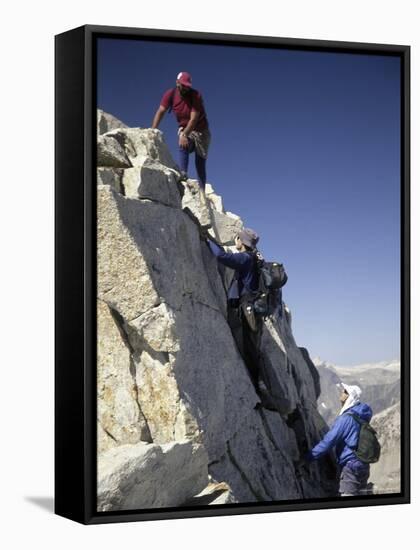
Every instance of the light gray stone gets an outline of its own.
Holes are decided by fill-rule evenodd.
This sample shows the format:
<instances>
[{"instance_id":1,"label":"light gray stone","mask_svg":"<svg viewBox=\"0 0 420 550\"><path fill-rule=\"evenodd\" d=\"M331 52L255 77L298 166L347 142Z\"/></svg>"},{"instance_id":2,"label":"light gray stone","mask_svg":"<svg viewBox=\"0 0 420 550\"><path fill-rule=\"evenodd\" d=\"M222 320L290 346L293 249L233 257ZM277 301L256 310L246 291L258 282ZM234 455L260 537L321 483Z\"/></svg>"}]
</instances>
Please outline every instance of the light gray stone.
<instances>
[{"instance_id":1,"label":"light gray stone","mask_svg":"<svg viewBox=\"0 0 420 550\"><path fill-rule=\"evenodd\" d=\"M207 183L206 182L205 189L205 193L210 203L211 208L217 211L218 212L224 213L223 201L221 196L216 194L211 184Z\"/></svg>"},{"instance_id":2,"label":"light gray stone","mask_svg":"<svg viewBox=\"0 0 420 550\"><path fill-rule=\"evenodd\" d=\"M170 355L173 368L182 397L188 409L196 420L202 434L202 440L205 445L211 460L218 458L223 453L225 443L242 423L244 415L259 402L246 368L237 350L227 323L221 313L201 304L191 301L184 304L180 313L177 317L177 331L179 338L179 351Z\"/></svg>"},{"instance_id":3,"label":"light gray stone","mask_svg":"<svg viewBox=\"0 0 420 550\"><path fill-rule=\"evenodd\" d=\"M165 354L157 355L145 350L141 354L136 362L136 378L139 389L139 401L147 419L149 428L154 441L158 443L163 443L188 438L198 442L203 441L196 417L192 414L187 400L183 399L173 367L169 361L165 363Z\"/></svg>"},{"instance_id":4,"label":"light gray stone","mask_svg":"<svg viewBox=\"0 0 420 550\"><path fill-rule=\"evenodd\" d=\"M148 423L153 441L162 443L181 438L189 437L204 443L211 459L215 459L224 452L225 441L238 429L243 417L258 401L246 369L236 349L226 322L220 313L201 304L187 301L174 315L169 315L166 305L158 314L167 315L165 322L157 316L142 318L146 331L141 324L129 325L137 330L130 331L130 341L135 351L136 378L139 389L139 403ZM220 323L225 323L225 330L220 330Z\"/></svg>"},{"instance_id":5,"label":"light gray stone","mask_svg":"<svg viewBox=\"0 0 420 550\"><path fill-rule=\"evenodd\" d=\"M195 445L190 441L182 441L161 446L141 443L135 445L126 445L111 449L99 456L98 464L98 478L97 507L98 511L112 511L179 506L198 493L206 486L208 481L207 468L207 456L203 446Z\"/></svg>"},{"instance_id":6,"label":"light gray stone","mask_svg":"<svg viewBox=\"0 0 420 550\"><path fill-rule=\"evenodd\" d=\"M154 202L134 200L124 197L107 189L99 189L98 194L98 264L100 296L106 301L114 304L126 321L130 321L164 301L176 311L184 301L193 300L219 311L219 303L225 300L225 293L221 281L216 281L210 286L208 273L204 264L200 238L197 228L184 212Z\"/></svg>"},{"instance_id":7,"label":"light gray stone","mask_svg":"<svg viewBox=\"0 0 420 550\"><path fill-rule=\"evenodd\" d=\"M226 504L232 504L238 502L233 495L231 490L228 484L223 482L221 483L217 483L210 479L210 481L206 488L193 498L184 504L186 506L202 506Z\"/></svg>"},{"instance_id":8,"label":"light gray stone","mask_svg":"<svg viewBox=\"0 0 420 550\"><path fill-rule=\"evenodd\" d=\"M108 304L122 316L125 321L132 320L161 302L149 273L153 269L142 254L133 237L130 225L123 222L121 215L121 208L126 199L108 187L103 186L98 188L97 199L98 218L97 223L97 240L98 244L97 265L98 297Z\"/></svg>"},{"instance_id":9,"label":"light gray stone","mask_svg":"<svg viewBox=\"0 0 420 550\"><path fill-rule=\"evenodd\" d=\"M268 323L266 323L266 327L274 342L277 342L279 348L285 350L293 379L295 383L293 393L297 396L297 400L306 404L312 403L316 404L317 396L317 390L313 374L307 363L300 348L296 344L287 315L283 314L281 318L277 316L271 317Z\"/></svg>"},{"instance_id":10,"label":"light gray stone","mask_svg":"<svg viewBox=\"0 0 420 550\"><path fill-rule=\"evenodd\" d=\"M122 182L125 195L131 198L147 199L158 202L164 205L176 208L181 208L181 196L177 181L178 179L176 172L155 161L145 158L143 164L124 170L122 177Z\"/></svg>"},{"instance_id":11,"label":"light gray stone","mask_svg":"<svg viewBox=\"0 0 420 550\"><path fill-rule=\"evenodd\" d=\"M188 179L179 183L183 186L182 199L182 207L195 222L199 226L206 228L211 227L213 220L213 211L210 206L211 204L205 193L201 189L199 183L197 180Z\"/></svg>"},{"instance_id":12,"label":"light gray stone","mask_svg":"<svg viewBox=\"0 0 420 550\"><path fill-rule=\"evenodd\" d=\"M149 202L138 201L125 198L108 189L98 191L99 228L101 236L98 240L98 285L101 298L123 317L133 351L133 357L136 367L140 406L145 415L154 441L167 442L175 434L202 437L210 455L214 457L221 453L225 442L236 429L246 411L258 401L244 365L235 345L221 305L225 306L226 297L220 280L215 277L211 283L203 258L210 253L202 248L196 227L182 211ZM216 260L207 256L213 267L217 275ZM161 227L156 225L156 220L161 220Z\"/></svg>"},{"instance_id":13,"label":"light gray stone","mask_svg":"<svg viewBox=\"0 0 420 550\"><path fill-rule=\"evenodd\" d=\"M102 167L127 168L132 166L131 162L119 142L108 134L98 137L97 146L97 166Z\"/></svg>"},{"instance_id":14,"label":"light gray stone","mask_svg":"<svg viewBox=\"0 0 420 550\"><path fill-rule=\"evenodd\" d=\"M97 324L98 328L97 351L97 387L98 421L102 429L98 434L98 451L100 452L114 446L129 443L136 443L142 440L151 441L148 427L137 401L138 390L134 375L131 371L131 356L128 344L124 339L122 330L110 309L103 301L97 301Z\"/></svg>"},{"instance_id":15,"label":"light gray stone","mask_svg":"<svg viewBox=\"0 0 420 550\"><path fill-rule=\"evenodd\" d=\"M211 233L221 245L234 245L235 236L243 229L243 224L241 220L237 220L223 213L213 210L209 213L212 221Z\"/></svg>"},{"instance_id":16,"label":"light gray stone","mask_svg":"<svg viewBox=\"0 0 420 550\"><path fill-rule=\"evenodd\" d=\"M106 135L117 140L126 153L133 166L141 166L147 158L157 162L169 168L177 169L177 166L172 157L167 146L161 131L157 129L133 128L110 130Z\"/></svg>"},{"instance_id":17,"label":"light gray stone","mask_svg":"<svg viewBox=\"0 0 420 550\"><path fill-rule=\"evenodd\" d=\"M264 322L261 340L261 376L270 396L271 400L279 412L286 416L292 412L296 407L298 402L298 396L295 381L293 377L293 366L289 359L288 354L283 341L274 322L269 318Z\"/></svg>"},{"instance_id":18,"label":"light gray stone","mask_svg":"<svg viewBox=\"0 0 420 550\"><path fill-rule=\"evenodd\" d=\"M107 113L100 109L97 109L97 132L98 136L108 132L109 131L118 128L127 128L126 124L112 115Z\"/></svg>"},{"instance_id":19,"label":"light gray stone","mask_svg":"<svg viewBox=\"0 0 420 550\"><path fill-rule=\"evenodd\" d=\"M98 167L97 170L97 185L107 185L111 187L119 193L125 194L121 183L124 170L116 168L110 168Z\"/></svg>"},{"instance_id":20,"label":"light gray stone","mask_svg":"<svg viewBox=\"0 0 420 550\"><path fill-rule=\"evenodd\" d=\"M260 502L287 499L296 499L302 497L301 489L296 479L293 463L288 453L288 448L284 440L279 448L275 440L267 429L257 411L252 411L243 421L239 430L227 444L227 452L223 460L210 466L209 470L213 478L218 481L226 481L231 488L233 496L240 502Z\"/></svg>"},{"instance_id":21,"label":"light gray stone","mask_svg":"<svg viewBox=\"0 0 420 550\"><path fill-rule=\"evenodd\" d=\"M237 221L241 220L240 216L237 215L231 212L227 211L226 214L226 215L234 220L238 220Z\"/></svg>"},{"instance_id":22,"label":"light gray stone","mask_svg":"<svg viewBox=\"0 0 420 550\"><path fill-rule=\"evenodd\" d=\"M154 351L175 352L179 351L179 345L176 324L176 314L165 302L146 312L130 322L129 326L133 330L129 333L133 335L133 343L139 345L134 338L138 338L141 341L146 341L148 346Z\"/></svg>"}]
</instances>

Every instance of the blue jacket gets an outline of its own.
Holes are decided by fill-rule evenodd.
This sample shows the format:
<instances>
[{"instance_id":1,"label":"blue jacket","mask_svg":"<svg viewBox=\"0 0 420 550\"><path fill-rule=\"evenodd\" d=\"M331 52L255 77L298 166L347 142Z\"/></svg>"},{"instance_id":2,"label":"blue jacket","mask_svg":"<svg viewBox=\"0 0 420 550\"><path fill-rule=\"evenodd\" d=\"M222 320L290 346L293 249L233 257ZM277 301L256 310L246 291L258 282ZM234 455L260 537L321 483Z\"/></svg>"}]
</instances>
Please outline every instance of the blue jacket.
<instances>
[{"instance_id":1,"label":"blue jacket","mask_svg":"<svg viewBox=\"0 0 420 550\"><path fill-rule=\"evenodd\" d=\"M336 419L332 427L324 437L307 455L307 460L315 460L326 454L334 447L336 448L337 463L342 467L351 460L358 460L353 450L357 448L360 430L360 424L352 417L348 413L356 414L361 420L369 422L372 416L372 410L369 405L363 403L359 403L346 411Z\"/></svg>"},{"instance_id":2,"label":"blue jacket","mask_svg":"<svg viewBox=\"0 0 420 550\"><path fill-rule=\"evenodd\" d=\"M250 292L256 292L258 289L258 271L256 267L256 260L254 254L247 252L239 252L237 253L227 252L220 246L208 239L207 242L212 252L216 257L219 262L228 267L235 270L234 278L228 292L228 299L237 299Z\"/></svg>"}]
</instances>

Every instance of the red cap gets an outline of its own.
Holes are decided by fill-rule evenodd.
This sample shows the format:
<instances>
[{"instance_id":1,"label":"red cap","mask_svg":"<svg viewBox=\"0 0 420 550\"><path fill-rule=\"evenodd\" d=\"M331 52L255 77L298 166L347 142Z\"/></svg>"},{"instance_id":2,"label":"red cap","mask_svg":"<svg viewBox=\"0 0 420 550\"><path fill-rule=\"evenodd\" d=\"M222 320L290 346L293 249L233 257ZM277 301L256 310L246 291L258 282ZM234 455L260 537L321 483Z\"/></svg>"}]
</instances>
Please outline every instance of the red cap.
<instances>
[{"instance_id":1,"label":"red cap","mask_svg":"<svg viewBox=\"0 0 420 550\"><path fill-rule=\"evenodd\" d=\"M183 86L190 88L192 87L192 78L190 74L186 72L180 72L177 76L177 81Z\"/></svg>"}]
</instances>

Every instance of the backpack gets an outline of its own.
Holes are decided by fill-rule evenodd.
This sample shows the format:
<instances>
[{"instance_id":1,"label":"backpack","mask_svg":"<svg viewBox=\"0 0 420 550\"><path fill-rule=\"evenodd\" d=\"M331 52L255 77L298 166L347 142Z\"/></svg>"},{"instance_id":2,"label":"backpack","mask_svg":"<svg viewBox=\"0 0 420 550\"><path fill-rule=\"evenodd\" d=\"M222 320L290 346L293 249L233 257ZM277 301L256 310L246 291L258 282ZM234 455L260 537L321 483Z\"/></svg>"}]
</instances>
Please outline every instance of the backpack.
<instances>
[{"instance_id":1,"label":"backpack","mask_svg":"<svg viewBox=\"0 0 420 550\"><path fill-rule=\"evenodd\" d=\"M266 262L260 253L257 251L256 258L259 284L257 293L253 303L255 313L263 316L267 316L276 304L277 300L278 290L282 288L286 283L288 278L285 270L283 264L276 262Z\"/></svg>"},{"instance_id":2,"label":"backpack","mask_svg":"<svg viewBox=\"0 0 420 550\"><path fill-rule=\"evenodd\" d=\"M346 413L350 416L360 425L360 430L357 448L354 451L359 460L366 464L375 463L379 461L381 450L381 446L378 440L376 431L370 426L369 422L363 421L357 415L350 413Z\"/></svg>"},{"instance_id":3,"label":"backpack","mask_svg":"<svg viewBox=\"0 0 420 550\"><path fill-rule=\"evenodd\" d=\"M265 288L269 290L277 290L283 287L286 283L288 278L285 270L283 264L275 262L265 262L264 259L262 265L259 267L260 271L260 277L262 280Z\"/></svg>"}]
</instances>

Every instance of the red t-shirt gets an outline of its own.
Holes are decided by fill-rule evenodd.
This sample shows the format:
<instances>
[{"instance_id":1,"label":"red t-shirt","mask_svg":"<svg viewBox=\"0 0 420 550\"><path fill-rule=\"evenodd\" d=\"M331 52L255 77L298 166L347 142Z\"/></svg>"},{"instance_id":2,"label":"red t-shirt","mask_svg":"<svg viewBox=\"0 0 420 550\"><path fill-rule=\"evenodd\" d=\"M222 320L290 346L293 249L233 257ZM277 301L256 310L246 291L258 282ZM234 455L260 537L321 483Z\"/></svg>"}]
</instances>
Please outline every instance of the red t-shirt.
<instances>
[{"instance_id":1,"label":"red t-shirt","mask_svg":"<svg viewBox=\"0 0 420 550\"><path fill-rule=\"evenodd\" d=\"M197 123L194 129L200 131L204 130L208 128L208 123L201 94L196 90L192 89L186 96L182 96L176 87L174 93L172 88L165 92L160 103L164 107L167 109L171 107L176 117L178 124L184 128L186 127L190 119L191 111L195 111L200 113ZM170 100L172 93L173 94L172 103Z\"/></svg>"}]
</instances>

